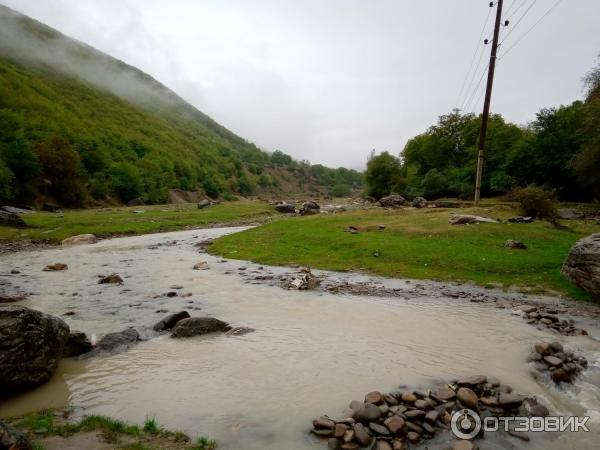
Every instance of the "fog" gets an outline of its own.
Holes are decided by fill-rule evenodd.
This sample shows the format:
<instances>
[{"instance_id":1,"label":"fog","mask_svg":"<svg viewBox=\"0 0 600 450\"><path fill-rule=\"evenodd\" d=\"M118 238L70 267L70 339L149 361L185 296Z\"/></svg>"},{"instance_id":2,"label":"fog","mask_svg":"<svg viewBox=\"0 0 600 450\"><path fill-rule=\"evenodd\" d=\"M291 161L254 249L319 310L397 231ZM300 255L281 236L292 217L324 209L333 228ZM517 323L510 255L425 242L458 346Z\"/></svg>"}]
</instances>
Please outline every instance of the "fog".
<instances>
[{"instance_id":1,"label":"fog","mask_svg":"<svg viewBox=\"0 0 600 450\"><path fill-rule=\"evenodd\" d=\"M400 152L409 138L424 131L439 116L466 102L467 110L480 111L483 83L475 90L490 47L485 47L481 65L465 93L459 96L489 8L486 0L421 1L379 0L280 1L104 0L0 0L0 4L13 8L144 71L226 127L267 150L281 149L297 158L333 166L362 168L371 149ZM505 0L505 10L512 23L501 31L506 40L501 48L491 109L516 123L529 122L540 108L569 103L583 95L581 78L595 63L600 47L600 33L596 32L600 17L600 2L593 0L563 0L519 42L522 37L556 1L552 0ZM127 83L110 85L125 95L139 95ZM93 77L98 71L88 67L88 76ZM491 37L489 22L484 37ZM104 75L94 81L106 83Z\"/></svg>"}]
</instances>

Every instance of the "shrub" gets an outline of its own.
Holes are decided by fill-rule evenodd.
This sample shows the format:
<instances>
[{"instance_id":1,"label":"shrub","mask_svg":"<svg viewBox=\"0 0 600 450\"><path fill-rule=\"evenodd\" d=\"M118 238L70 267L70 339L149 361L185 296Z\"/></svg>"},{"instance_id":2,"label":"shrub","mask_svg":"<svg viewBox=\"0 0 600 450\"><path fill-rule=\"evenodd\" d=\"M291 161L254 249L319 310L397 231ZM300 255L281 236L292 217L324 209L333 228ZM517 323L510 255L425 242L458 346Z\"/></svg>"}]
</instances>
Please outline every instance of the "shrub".
<instances>
[{"instance_id":1,"label":"shrub","mask_svg":"<svg viewBox=\"0 0 600 450\"><path fill-rule=\"evenodd\" d=\"M351 191L350 187L346 184L336 184L331 188L331 192L330 192L333 197L346 197L350 195Z\"/></svg>"},{"instance_id":2,"label":"shrub","mask_svg":"<svg viewBox=\"0 0 600 450\"><path fill-rule=\"evenodd\" d=\"M133 164L126 162L115 163L112 167L110 175L113 192L125 203L135 198L140 197L144 190L143 181L139 169Z\"/></svg>"},{"instance_id":3,"label":"shrub","mask_svg":"<svg viewBox=\"0 0 600 450\"><path fill-rule=\"evenodd\" d=\"M510 197L511 198L519 202L525 214L532 217L548 220L552 222L556 221L558 214L552 199L552 195L547 191L539 187L529 187L517 189L512 191Z\"/></svg>"},{"instance_id":4,"label":"shrub","mask_svg":"<svg viewBox=\"0 0 600 450\"><path fill-rule=\"evenodd\" d=\"M0 158L0 202L9 202L13 197L13 191L12 186L14 179L14 175L11 170L7 167Z\"/></svg>"}]
</instances>

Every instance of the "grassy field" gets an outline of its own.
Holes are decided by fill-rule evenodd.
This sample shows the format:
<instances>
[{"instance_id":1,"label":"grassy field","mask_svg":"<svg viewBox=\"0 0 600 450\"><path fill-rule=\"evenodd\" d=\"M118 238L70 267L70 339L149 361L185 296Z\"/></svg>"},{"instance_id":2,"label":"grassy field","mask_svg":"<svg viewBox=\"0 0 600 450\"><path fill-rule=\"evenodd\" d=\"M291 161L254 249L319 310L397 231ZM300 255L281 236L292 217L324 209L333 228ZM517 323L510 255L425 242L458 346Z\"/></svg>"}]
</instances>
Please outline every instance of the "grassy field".
<instances>
[{"instance_id":1,"label":"grassy field","mask_svg":"<svg viewBox=\"0 0 600 450\"><path fill-rule=\"evenodd\" d=\"M104 237L116 235L132 235L199 227L206 227L221 224L237 224L250 223L273 214L277 214L273 208L265 202L255 201L238 201L222 203L200 210L193 204L120 207L101 209L75 210L67 211L63 214L41 212L21 215L30 228L20 229L0 226L0 242L30 239L47 239L53 242L58 242L67 237L79 234L90 233ZM134 211L145 211L138 214Z\"/></svg>"},{"instance_id":2,"label":"grassy field","mask_svg":"<svg viewBox=\"0 0 600 450\"><path fill-rule=\"evenodd\" d=\"M498 206L476 209L431 209L390 211L379 209L280 220L240 233L218 239L211 248L211 252L230 258L252 260L263 264L280 265L298 264L316 268L340 271L356 271L392 277L460 281L471 281L484 286L518 287L521 291L538 292L556 292L578 299L588 299L588 295L566 280L560 273L561 266L572 244L583 236L600 231L600 225L578 221L563 221L564 229L558 229L543 221L526 224L507 223L468 225L448 225L448 218L453 213L482 215L505 219L518 213L507 206ZM511 250L503 247L507 239L522 240L529 248L525 250ZM345 228L351 225L360 229L357 234L346 233ZM378 225L386 225L381 231Z\"/></svg>"}]
</instances>

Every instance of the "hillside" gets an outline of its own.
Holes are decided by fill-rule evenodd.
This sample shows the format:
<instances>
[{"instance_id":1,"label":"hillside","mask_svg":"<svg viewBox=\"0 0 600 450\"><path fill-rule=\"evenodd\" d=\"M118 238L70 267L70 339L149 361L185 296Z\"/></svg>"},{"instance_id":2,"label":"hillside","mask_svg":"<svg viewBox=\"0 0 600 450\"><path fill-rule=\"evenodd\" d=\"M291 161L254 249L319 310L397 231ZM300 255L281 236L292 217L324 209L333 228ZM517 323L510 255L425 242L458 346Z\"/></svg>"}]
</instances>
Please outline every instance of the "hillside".
<instances>
[{"instance_id":1,"label":"hillside","mask_svg":"<svg viewBox=\"0 0 600 450\"><path fill-rule=\"evenodd\" d=\"M76 206L110 202L126 202L137 197L152 203L166 202L168 189L174 188L201 192L212 197L230 198L232 194L249 195L255 193L285 193L283 188L297 192L329 192L334 186L359 187L362 181L359 173L342 169L335 170L296 162L280 151L270 155L223 127L147 74L38 22L0 5L0 200L24 203L51 201L67 206Z\"/></svg>"}]
</instances>

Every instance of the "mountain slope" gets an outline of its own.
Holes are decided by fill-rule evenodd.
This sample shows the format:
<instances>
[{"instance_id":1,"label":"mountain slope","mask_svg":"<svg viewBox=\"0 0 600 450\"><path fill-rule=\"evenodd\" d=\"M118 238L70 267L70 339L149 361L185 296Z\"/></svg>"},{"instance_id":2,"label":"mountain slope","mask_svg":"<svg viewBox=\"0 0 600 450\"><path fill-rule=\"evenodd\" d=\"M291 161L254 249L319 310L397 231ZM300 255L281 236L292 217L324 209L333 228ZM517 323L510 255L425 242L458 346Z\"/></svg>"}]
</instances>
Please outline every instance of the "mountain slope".
<instances>
[{"instance_id":1,"label":"mountain slope","mask_svg":"<svg viewBox=\"0 0 600 450\"><path fill-rule=\"evenodd\" d=\"M257 190L279 191L283 180L278 170L273 170L272 164L280 164L277 159L231 132L186 102L169 89L141 71L5 7L0 6L0 200L27 202L49 199L68 206L107 200L127 201L139 197L150 202L165 202L168 189L200 190L211 196L248 195ZM284 165L300 189L326 189L334 183L360 185L360 175L352 171L315 168L287 160Z\"/></svg>"}]
</instances>

